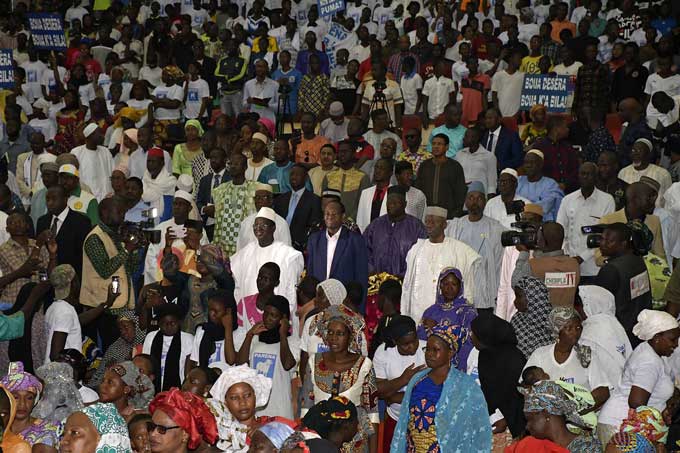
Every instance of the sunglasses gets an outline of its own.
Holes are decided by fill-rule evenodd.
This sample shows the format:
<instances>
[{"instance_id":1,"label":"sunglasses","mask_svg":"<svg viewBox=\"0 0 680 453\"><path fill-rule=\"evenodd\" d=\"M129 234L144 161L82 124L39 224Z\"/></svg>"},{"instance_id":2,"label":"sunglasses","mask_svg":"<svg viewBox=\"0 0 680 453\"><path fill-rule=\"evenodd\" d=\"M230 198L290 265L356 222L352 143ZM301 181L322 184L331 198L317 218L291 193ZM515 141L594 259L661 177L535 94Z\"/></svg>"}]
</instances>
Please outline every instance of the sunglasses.
<instances>
[{"instance_id":1,"label":"sunglasses","mask_svg":"<svg viewBox=\"0 0 680 453\"><path fill-rule=\"evenodd\" d=\"M170 430L178 428L180 428L180 426L174 426L170 427L159 425L156 424L150 421L146 423L147 431L149 433L151 433L157 430L159 434L164 435Z\"/></svg>"}]
</instances>

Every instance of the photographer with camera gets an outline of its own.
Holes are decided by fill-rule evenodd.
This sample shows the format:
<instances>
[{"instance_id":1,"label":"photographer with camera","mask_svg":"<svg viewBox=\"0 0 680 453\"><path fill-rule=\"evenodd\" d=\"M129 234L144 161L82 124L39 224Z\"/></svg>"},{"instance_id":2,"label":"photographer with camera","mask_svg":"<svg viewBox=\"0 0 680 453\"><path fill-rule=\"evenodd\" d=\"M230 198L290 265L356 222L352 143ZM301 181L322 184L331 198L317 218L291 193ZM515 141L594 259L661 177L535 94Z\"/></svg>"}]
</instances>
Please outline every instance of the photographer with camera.
<instances>
[{"instance_id":1,"label":"photographer with camera","mask_svg":"<svg viewBox=\"0 0 680 453\"><path fill-rule=\"evenodd\" d=\"M499 196L494 197L489 200L484 209L484 215L498 221L506 229L510 229L513 222L517 221L518 217L524 209L525 205L531 203L528 199L518 196L516 193L518 182L518 175L517 171L511 168L505 168L500 173L498 180L498 188Z\"/></svg>"},{"instance_id":2,"label":"photographer with camera","mask_svg":"<svg viewBox=\"0 0 680 453\"><path fill-rule=\"evenodd\" d=\"M369 116L372 111L379 109L385 109L388 113L388 128L394 128L398 135L400 135L401 127L401 113L403 101L401 90L398 83L385 77L387 73L385 63L379 58L372 59L371 64L372 80L366 81L361 102L362 105L361 116L364 121L369 121Z\"/></svg>"},{"instance_id":3,"label":"photographer with camera","mask_svg":"<svg viewBox=\"0 0 680 453\"><path fill-rule=\"evenodd\" d=\"M615 296L616 312L616 317L624 328L634 349L641 341L631 332L636 323L639 313L643 310L652 308L652 294L649 276L643 256L648 252L651 244L651 235L648 228L640 222L631 222L627 224L616 222L606 226L600 240L599 249L602 255L609 257L596 277L595 284L608 290Z\"/></svg>"},{"instance_id":4,"label":"photographer with camera","mask_svg":"<svg viewBox=\"0 0 680 453\"><path fill-rule=\"evenodd\" d=\"M512 277L512 281L518 281L523 277L529 275L537 278L544 282L549 291L551 304L555 306L572 306L580 278L580 269L578 260L565 254L563 250L564 229L561 224L554 222L545 222L535 230L535 241L523 241L515 247L520 253ZM534 251L530 258L530 250Z\"/></svg>"}]
</instances>

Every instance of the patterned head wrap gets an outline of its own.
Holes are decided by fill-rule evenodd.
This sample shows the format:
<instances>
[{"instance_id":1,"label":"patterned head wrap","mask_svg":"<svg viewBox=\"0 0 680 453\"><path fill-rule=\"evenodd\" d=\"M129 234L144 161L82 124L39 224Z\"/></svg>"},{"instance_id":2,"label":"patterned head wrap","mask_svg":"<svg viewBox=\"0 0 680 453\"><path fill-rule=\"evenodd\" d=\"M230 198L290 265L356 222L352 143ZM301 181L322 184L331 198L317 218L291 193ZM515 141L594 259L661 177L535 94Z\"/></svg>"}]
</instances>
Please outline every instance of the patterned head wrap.
<instances>
[{"instance_id":1,"label":"patterned head wrap","mask_svg":"<svg viewBox=\"0 0 680 453\"><path fill-rule=\"evenodd\" d=\"M256 407L262 407L266 405L268 401L272 387L272 380L269 378L260 374L255 370L244 364L242 365L229 367L226 371L223 371L219 378L211 388L210 393L213 398L224 403L228 390L234 385L240 383L245 383L251 386L256 395Z\"/></svg>"},{"instance_id":2,"label":"patterned head wrap","mask_svg":"<svg viewBox=\"0 0 680 453\"><path fill-rule=\"evenodd\" d=\"M0 385L4 386L10 393L18 391L27 391L36 395L36 400L38 400L43 387L39 380L33 375L24 371L24 366L22 362L10 362L8 374L0 380Z\"/></svg>"},{"instance_id":3,"label":"patterned head wrap","mask_svg":"<svg viewBox=\"0 0 680 453\"><path fill-rule=\"evenodd\" d=\"M192 450L196 449L203 440L212 445L216 442L218 435L216 421L210 410L201 397L199 397L189 392L185 392L181 391L176 388L172 388L171 390L159 393L149 405L149 410L152 415L157 410L161 410L174 420L189 436L188 448Z\"/></svg>"},{"instance_id":4,"label":"patterned head wrap","mask_svg":"<svg viewBox=\"0 0 680 453\"><path fill-rule=\"evenodd\" d=\"M629 409L628 417L621 423L620 431L627 433L639 433L645 438L653 442L666 443L669 429L665 424L661 412L654 408L649 406L640 406L636 409Z\"/></svg>"},{"instance_id":5,"label":"patterned head wrap","mask_svg":"<svg viewBox=\"0 0 680 453\"><path fill-rule=\"evenodd\" d=\"M334 424L340 422L353 420L357 418L357 409L353 402L343 396L334 396L325 401L321 401L314 405L305 415L302 421L304 426L315 431L323 438L327 439Z\"/></svg>"},{"instance_id":6,"label":"patterned head wrap","mask_svg":"<svg viewBox=\"0 0 680 453\"><path fill-rule=\"evenodd\" d=\"M55 267L50 274L50 282L54 288L55 295L55 299L63 299L69 296L71 287L71 283L76 275L74 268L68 264L63 264Z\"/></svg>"},{"instance_id":7,"label":"patterned head wrap","mask_svg":"<svg viewBox=\"0 0 680 453\"><path fill-rule=\"evenodd\" d=\"M143 109L137 109L130 107L123 107L114 118L115 118L114 125L115 128L123 128L122 119L125 118L130 120L136 123L140 121L144 116L148 112Z\"/></svg>"},{"instance_id":8,"label":"patterned head wrap","mask_svg":"<svg viewBox=\"0 0 680 453\"><path fill-rule=\"evenodd\" d=\"M136 409L146 409L153 398L155 393L154 383L146 375L142 374L132 361L125 361L111 366L109 369L120 377L126 385L132 389L128 397L129 403Z\"/></svg>"},{"instance_id":9,"label":"patterned head wrap","mask_svg":"<svg viewBox=\"0 0 680 453\"><path fill-rule=\"evenodd\" d=\"M464 341L466 340L469 334L463 325L447 325L439 324L431 329L430 336L434 336L445 342L454 353L454 358Z\"/></svg>"},{"instance_id":10,"label":"patterned head wrap","mask_svg":"<svg viewBox=\"0 0 680 453\"><path fill-rule=\"evenodd\" d=\"M521 388L517 388L524 396L524 411L529 413L545 411L549 414L564 417L566 421L574 425L582 427L586 426L583 420L578 414L578 408L575 402L569 399L563 388L554 382L550 381L541 381L529 389Z\"/></svg>"},{"instance_id":11,"label":"patterned head wrap","mask_svg":"<svg viewBox=\"0 0 680 453\"><path fill-rule=\"evenodd\" d=\"M92 422L100 436L95 453L127 453L131 451L131 446L126 422L112 403L96 403L81 410Z\"/></svg>"},{"instance_id":12,"label":"patterned head wrap","mask_svg":"<svg viewBox=\"0 0 680 453\"><path fill-rule=\"evenodd\" d=\"M317 289L321 288L323 291L331 306L336 306L342 304L347 296L347 292L345 286L339 280L333 279L327 279L317 285Z\"/></svg>"},{"instance_id":13,"label":"patterned head wrap","mask_svg":"<svg viewBox=\"0 0 680 453\"><path fill-rule=\"evenodd\" d=\"M68 363L56 362L51 362L40 367L36 372L37 376L44 382L43 396L32 411L34 417L56 423L60 423L74 412L82 410L83 406L82 398L73 378L73 369Z\"/></svg>"},{"instance_id":14,"label":"patterned head wrap","mask_svg":"<svg viewBox=\"0 0 680 453\"><path fill-rule=\"evenodd\" d=\"M228 263L221 248L214 244L207 244L201 246L200 250L201 252L199 260L206 266L213 275L220 275L227 267Z\"/></svg>"},{"instance_id":15,"label":"patterned head wrap","mask_svg":"<svg viewBox=\"0 0 680 453\"><path fill-rule=\"evenodd\" d=\"M436 303L444 308L449 309L456 305L467 304L467 301L464 297L464 283L461 272L457 268L449 267L442 270L440 273L437 284ZM450 302L447 302L441 292L441 285L443 280L451 274L455 276L459 282L460 289L454 300Z\"/></svg>"},{"instance_id":16,"label":"patterned head wrap","mask_svg":"<svg viewBox=\"0 0 680 453\"><path fill-rule=\"evenodd\" d=\"M637 220L627 222L626 226L630 228L632 234L631 235L634 251L639 255L643 256L650 252L654 239L654 237L649 228L643 223Z\"/></svg>"},{"instance_id":17,"label":"patterned head wrap","mask_svg":"<svg viewBox=\"0 0 680 453\"><path fill-rule=\"evenodd\" d=\"M192 120L188 120L185 124L184 127L185 131L187 127L194 127L198 132L199 137L202 137L204 133L204 129L199 121L195 119L190 119Z\"/></svg>"},{"instance_id":18,"label":"patterned head wrap","mask_svg":"<svg viewBox=\"0 0 680 453\"><path fill-rule=\"evenodd\" d=\"M259 431L266 436L268 440L272 443L277 450L281 449L285 440L291 435L295 432L291 427L283 423L276 421L268 423L259 428Z\"/></svg>"},{"instance_id":19,"label":"patterned head wrap","mask_svg":"<svg viewBox=\"0 0 680 453\"><path fill-rule=\"evenodd\" d=\"M346 326L350 332L350 342L348 348L350 352L361 353L363 340L362 341L365 324L362 316L354 312L344 305L331 305L322 312L317 327L320 336L326 341L330 322L340 322Z\"/></svg>"},{"instance_id":20,"label":"patterned head wrap","mask_svg":"<svg viewBox=\"0 0 680 453\"><path fill-rule=\"evenodd\" d=\"M576 310L570 307L557 307L552 309L550 316L550 321L553 332L553 337L557 339L561 330L571 321L575 319L580 321L580 317ZM588 368L590 364L592 356L592 352L590 346L581 345L577 342L574 349L581 364L584 368Z\"/></svg>"},{"instance_id":21,"label":"patterned head wrap","mask_svg":"<svg viewBox=\"0 0 680 453\"><path fill-rule=\"evenodd\" d=\"M524 292L526 296L528 304L528 308L526 312L518 312L511 318L511 323L516 334L518 342L518 347L527 359L535 349L552 343L552 337L549 322L549 318L552 308L550 303L548 289L542 281L530 276L524 276L513 286L518 288Z\"/></svg>"},{"instance_id":22,"label":"patterned head wrap","mask_svg":"<svg viewBox=\"0 0 680 453\"><path fill-rule=\"evenodd\" d=\"M626 432L619 432L614 435L610 441L609 445L615 446L619 452L628 453L656 453L657 451L655 446L640 433Z\"/></svg>"},{"instance_id":23,"label":"patterned head wrap","mask_svg":"<svg viewBox=\"0 0 680 453\"><path fill-rule=\"evenodd\" d=\"M185 76L183 72L178 66L172 65L168 65L164 67L162 71L167 73L174 81L177 81Z\"/></svg>"},{"instance_id":24,"label":"patterned head wrap","mask_svg":"<svg viewBox=\"0 0 680 453\"><path fill-rule=\"evenodd\" d=\"M543 111L544 115L547 114L547 107L541 104L535 104L530 110L530 116L532 120L533 120L536 113L540 111Z\"/></svg>"}]
</instances>

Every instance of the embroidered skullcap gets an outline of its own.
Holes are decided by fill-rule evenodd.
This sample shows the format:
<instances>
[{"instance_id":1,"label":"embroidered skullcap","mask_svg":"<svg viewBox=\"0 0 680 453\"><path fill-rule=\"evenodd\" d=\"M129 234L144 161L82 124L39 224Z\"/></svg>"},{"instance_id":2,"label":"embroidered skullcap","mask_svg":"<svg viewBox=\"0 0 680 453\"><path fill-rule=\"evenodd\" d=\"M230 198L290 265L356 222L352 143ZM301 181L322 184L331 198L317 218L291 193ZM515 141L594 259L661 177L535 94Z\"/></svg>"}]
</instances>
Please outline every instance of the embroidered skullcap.
<instances>
[{"instance_id":1,"label":"embroidered skullcap","mask_svg":"<svg viewBox=\"0 0 680 453\"><path fill-rule=\"evenodd\" d=\"M675 329L679 327L677 320L670 314L662 311L645 309L638 315L636 323L632 331L635 336L644 341L647 341L653 338L656 334Z\"/></svg>"},{"instance_id":2,"label":"embroidered skullcap","mask_svg":"<svg viewBox=\"0 0 680 453\"><path fill-rule=\"evenodd\" d=\"M140 372L137 366L131 361L123 361L108 368L120 377L126 385L132 389L128 397L132 406L136 409L147 409L149 402L153 399L155 392L154 385L150 378ZM131 318L130 320L134 322Z\"/></svg>"},{"instance_id":3,"label":"embroidered skullcap","mask_svg":"<svg viewBox=\"0 0 680 453\"><path fill-rule=\"evenodd\" d=\"M335 101L330 104L329 109L329 115L332 116L336 116L334 117L340 116L344 114L344 108L342 103L338 101Z\"/></svg>"},{"instance_id":4,"label":"embroidered skullcap","mask_svg":"<svg viewBox=\"0 0 680 453\"><path fill-rule=\"evenodd\" d=\"M273 190L271 185L269 184L257 182L255 185L255 191L265 191L271 193L273 193Z\"/></svg>"},{"instance_id":5,"label":"embroidered skullcap","mask_svg":"<svg viewBox=\"0 0 680 453\"><path fill-rule=\"evenodd\" d=\"M533 154L544 160L544 153L541 151L537 149L531 149L526 153L527 155L532 154Z\"/></svg>"},{"instance_id":6,"label":"embroidered skullcap","mask_svg":"<svg viewBox=\"0 0 680 453\"><path fill-rule=\"evenodd\" d=\"M272 387L272 380L244 364L244 365L233 366L224 371L210 389L210 393L213 398L224 403L228 390L234 385L240 383L246 383L252 388L256 396L256 407L262 407L266 405L268 401Z\"/></svg>"},{"instance_id":7,"label":"embroidered skullcap","mask_svg":"<svg viewBox=\"0 0 680 453\"><path fill-rule=\"evenodd\" d=\"M276 219L276 215L275 211L271 208L267 207L262 207L257 213L255 218L261 218L269 220L275 223Z\"/></svg>"},{"instance_id":8,"label":"embroidered skullcap","mask_svg":"<svg viewBox=\"0 0 680 453\"><path fill-rule=\"evenodd\" d=\"M272 443L277 450L281 449L285 440L291 435L295 432L291 427L283 423L277 421L273 421L266 424L260 427L259 431L266 436L268 440Z\"/></svg>"},{"instance_id":9,"label":"embroidered skullcap","mask_svg":"<svg viewBox=\"0 0 680 453\"><path fill-rule=\"evenodd\" d=\"M34 375L24 371L24 364L20 362L10 362L8 374L0 380L0 385L4 386L9 392L22 391L27 391L36 395L36 400L39 399L39 395L43 387L39 380Z\"/></svg>"},{"instance_id":10,"label":"embroidered skullcap","mask_svg":"<svg viewBox=\"0 0 680 453\"><path fill-rule=\"evenodd\" d=\"M584 422L577 412L577 406L575 402L569 399L564 389L553 381L541 381L533 386L529 389L523 388L517 388L524 396L524 412L532 413L544 411L552 415L562 416L569 422L577 426L585 426Z\"/></svg>"},{"instance_id":11,"label":"embroidered skullcap","mask_svg":"<svg viewBox=\"0 0 680 453\"><path fill-rule=\"evenodd\" d=\"M268 144L269 140L266 135L260 132L257 132L252 135L252 140L256 140L260 141L266 145Z\"/></svg>"},{"instance_id":12,"label":"embroidered skullcap","mask_svg":"<svg viewBox=\"0 0 680 453\"><path fill-rule=\"evenodd\" d=\"M113 171L117 171L121 172L127 179L130 175L130 171L128 165L122 162L115 167Z\"/></svg>"},{"instance_id":13,"label":"embroidered skullcap","mask_svg":"<svg viewBox=\"0 0 680 453\"><path fill-rule=\"evenodd\" d=\"M478 181L472 181L468 186L467 191L468 193L475 192L479 192L483 194L486 194L485 188L482 182Z\"/></svg>"},{"instance_id":14,"label":"embroidered skullcap","mask_svg":"<svg viewBox=\"0 0 680 453\"><path fill-rule=\"evenodd\" d=\"M93 134L99 127L96 123L89 123L83 130L83 134L86 138Z\"/></svg>"},{"instance_id":15,"label":"embroidered skullcap","mask_svg":"<svg viewBox=\"0 0 680 453\"><path fill-rule=\"evenodd\" d=\"M74 268L69 264L62 264L55 267L50 274L50 282L54 289L56 300L63 299L69 295L72 281L76 275Z\"/></svg>"},{"instance_id":16,"label":"embroidered skullcap","mask_svg":"<svg viewBox=\"0 0 680 453\"><path fill-rule=\"evenodd\" d=\"M645 184L656 192L659 193L661 187L658 181L648 176L642 176L638 182Z\"/></svg>"},{"instance_id":17,"label":"embroidered skullcap","mask_svg":"<svg viewBox=\"0 0 680 453\"><path fill-rule=\"evenodd\" d=\"M507 174L515 178L516 179L518 179L518 174L516 170L511 168L505 168L499 173L502 174Z\"/></svg>"},{"instance_id":18,"label":"embroidered skullcap","mask_svg":"<svg viewBox=\"0 0 680 453\"><path fill-rule=\"evenodd\" d=\"M192 193L193 189L194 182L192 176L185 174L181 174L177 179L176 186L178 190L184 191L188 193Z\"/></svg>"},{"instance_id":19,"label":"embroidered skullcap","mask_svg":"<svg viewBox=\"0 0 680 453\"><path fill-rule=\"evenodd\" d=\"M638 143L641 143L648 147L649 152L650 151L653 149L653 145L651 141L649 139L643 138L638 138L634 143L634 145Z\"/></svg>"},{"instance_id":20,"label":"embroidered skullcap","mask_svg":"<svg viewBox=\"0 0 680 453\"><path fill-rule=\"evenodd\" d=\"M69 153L64 153L57 156L56 162L59 167L64 166L62 165L68 164L72 165L79 169L80 165L78 158L73 154Z\"/></svg>"},{"instance_id":21,"label":"embroidered skullcap","mask_svg":"<svg viewBox=\"0 0 680 453\"><path fill-rule=\"evenodd\" d=\"M164 152L161 148L154 146L148 150L147 158L152 157L164 157Z\"/></svg>"},{"instance_id":22,"label":"embroidered skullcap","mask_svg":"<svg viewBox=\"0 0 680 453\"><path fill-rule=\"evenodd\" d=\"M202 398L191 393L182 391L176 388L173 388L168 391L162 392L157 395L149 405L149 410L152 415L157 410L161 410L166 414L189 435L188 449L194 450L201 444L201 440L205 440L209 444L214 444L218 438L217 425L214 417L210 410Z\"/></svg>"},{"instance_id":23,"label":"embroidered skullcap","mask_svg":"<svg viewBox=\"0 0 680 453\"><path fill-rule=\"evenodd\" d=\"M322 289L330 305L340 305L344 301L347 296L347 292L345 287L343 283L338 280L334 279L327 279L317 285L317 291L320 287Z\"/></svg>"},{"instance_id":24,"label":"embroidered skullcap","mask_svg":"<svg viewBox=\"0 0 680 453\"><path fill-rule=\"evenodd\" d=\"M523 212L538 215L542 217L544 214L543 209L540 205L532 203L528 203L524 205L524 207Z\"/></svg>"},{"instance_id":25,"label":"embroidered skullcap","mask_svg":"<svg viewBox=\"0 0 680 453\"><path fill-rule=\"evenodd\" d=\"M193 201L192 195L183 190L177 190L174 195L175 198L178 198L186 201L191 204Z\"/></svg>"},{"instance_id":26,"label":"embroidered skullcap","mask_svg":"<svg viewBox=\"0 0 680 453\"><path fill-rule=\"evenodd\" d=\"M95 427L100 437L96 447L95 453L127 453L131 451L131 445L126 422L112 403L103 403L99 402L84 408L81 412L87 416Z\"/></svg>"},{"instance_id":27,"label":"embroidered skullcap","mask_svg":"<svg viewBox=\"0 0 680 453\"><path fill-rule=\"evenodd\" d=\"M79 171L76 167L76 166L69 164L64 164L66 165L61 165L59 168L59 173L69 174L73 176L79 177Z\"/></svg>"},{"instance_id":28,"label":"embroidered skullcap","mask_svg":"<svg viewBox=\"0 0 680 453\"><path fill-rule=\"evenodd\" d=\"M574 308L570 307L556 307L552 309L550 316L550 322L553 332L554 339L557 339L561 330L572 320L580 320L581 318ZM581 364L584 368L588 367L591 361L591 356L592 352L590 346L581 345L577 342L574 349Z\"/></svg>"},{"instance_id":29,"label":"embroidered skullcap","mask_svg":"<svg viewBox=\"0 0 680 453\"><path fill-rule=\"evenodd\" d=\"M430 216L440 217L446 219L448 216L448 212L446 208L435 206L428 206L425 210L425 216L432 215Z\"/></svg>"}]
</instances>

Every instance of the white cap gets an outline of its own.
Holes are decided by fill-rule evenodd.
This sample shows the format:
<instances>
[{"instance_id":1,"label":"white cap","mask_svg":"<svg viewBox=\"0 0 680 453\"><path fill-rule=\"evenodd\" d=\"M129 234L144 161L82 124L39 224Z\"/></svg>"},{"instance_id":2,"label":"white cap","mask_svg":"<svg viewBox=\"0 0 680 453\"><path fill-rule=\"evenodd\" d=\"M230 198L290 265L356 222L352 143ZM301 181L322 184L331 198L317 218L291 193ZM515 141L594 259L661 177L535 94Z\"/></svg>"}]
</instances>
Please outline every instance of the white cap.
<instances>
[{"instance_id":1,"label":"white cap","mask_svg":"<svg viewBox=\"0 0 680 453\"><path fill-rule=\"evenodd\" d=\"M531 149L525 154L534 154L541 158L543 160L544 160L544 156L543 152L537 149Z\"/></svg>"},{"instance_id":2,"label":"white cap","mask_svg":"<svg viewBox=\"0 0 680 453\"><path fill-rule=\"evenodd\" d=\"M430 215L443 218L446 219L448 216L448 212L446 208L435 206L428 206L425 210L425 216Z\"/></svg>"},{"instance_id":3,"label":"white cap","mask_svg":"<svg viewBox=\"0 0 680 453\"><path fill-rule=\"evenodd\" d=\"M267 207L262 207L258 212L256 216L256 218L262 218L267 219L273 222L277 221L276 220L276 215L275 211L271 208Z\"/></svg>"},{"instance_id":4,"label":"white cap","mask_svg":"<svg viewBox=\"0 0 680 453\"><path fill-rule=\"evenodd\" d=\"M83 134L86 138L88 137L98 129L100 127L96 124L94 123L90 123L84 128L83 133Z\"/></svg>"},{"instance_id":5,"label":"white cap","mask_svg":"<svg viewBox=\"0 0 680 453\"><path fill-rule=\"evenodd\" d=\"M183 191L190 193L193 191L193 187L194 181L191 175L183 174L178 177L176 185L177 189Z\"/></svg>"},{"instance_id":6,"label":"white cap","mask_svg":"<svg viewBox=\"0 0 680 453\"><path fill-rule=\"evenodd\" d=\"M59 173L69 174L74 176L79 177L79 172L77 168L73 165L69 164L65 164L60 166L59 169Z\"/></svg>"},{"instance_id":7,"label":"white cap","mask_svg":"<svg viewBox=\"0 0 680 453\"><path fill-rule=\"evenodd\" d=\"M518 179L518 174L516 170L511 168L505 168L499 173L502 174L508 174L512 176L516 179Z\"/></svg>"},{"instance_id":8,"label":"white cap","mask_svg":"<svg viewBox=\"0 0 680 453\"><path fill-rule=\"evenodd\" d=\"M50 107L50 103L46 100L43 98L38 98L38 99L34 101L33 106L34 109L38 109L46 112L48 111Z\"/></svg>"},{"instance_id":9,"label":"white cap","mask_svg":"<svg viewBox=\"0 0 680 453\"><path fill-rule=\"evenodd\" d=\"M183 190L177 190L174 195L175 198L179 198L184 200L190 203L190 205L193 201L192 195Z\"/></svg>"},{"instance_id":10,"label":"white cap","mask_svg":"<svg viewBox=\"0 0 680 453\"><path fill-rule=\"evenodd\" d=\"M256 181L255 187L255 191L264 191L268 192L273 193L272 185L263 183L257 182Z\"/></svg>"},{"instance_id":11,"label":"white cap","mask_svg":"<svg viewBox=\"0 0 680 453\"><path fill-rule=\"evenodd\" d=\"M38 164L41 165L45 163L49 163L56 162L57 158L57 156L53 154L46 152L44 152L39 155L38 156Z\"/></svg>"},{"instance_id":12,"label":"white cap","mask_svg":"<svg viewBox=\"0 0 680 453\"><path fill-rule=\"evenodd\" d=\"M267 145L269 141L267 136L264 134L260 132L257 132L252 135L252 140L258 140L262 142L266 145Z\"/></svg>"}]
</instances>

